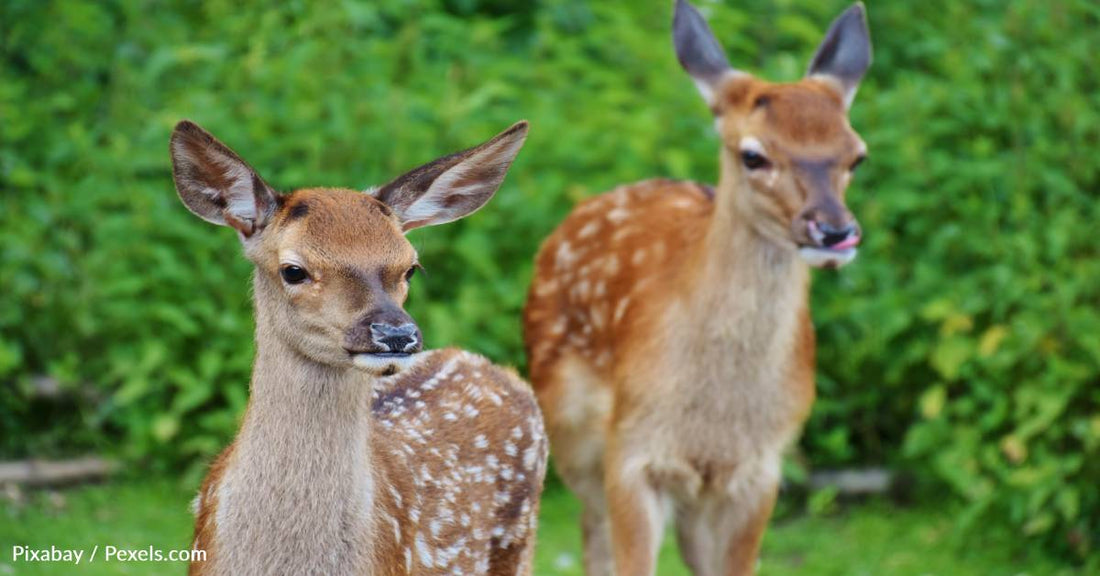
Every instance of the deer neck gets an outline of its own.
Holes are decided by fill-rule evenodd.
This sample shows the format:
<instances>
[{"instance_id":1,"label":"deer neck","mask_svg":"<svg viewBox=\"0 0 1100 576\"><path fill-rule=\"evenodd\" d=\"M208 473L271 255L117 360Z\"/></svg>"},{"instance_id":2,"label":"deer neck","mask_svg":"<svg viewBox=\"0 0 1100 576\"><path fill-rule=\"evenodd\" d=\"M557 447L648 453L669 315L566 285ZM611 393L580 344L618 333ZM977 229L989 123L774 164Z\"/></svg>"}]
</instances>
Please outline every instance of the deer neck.
<instances>
[{"instance_id":1,"label":"deer neck","mask_svg":"<svg viewBox=\"0 0 1100 576\"><path fill-rule=\"evenodd\" d=\"M250 397L247 414L242 426L242 438L268 443L277 439L289 448L325 447L324 453L316 456L288 450L268 451L267 456L287 461L311 462L314 457L347 458L347 451L367 447L371 432L370 404L373 385L371 378L358 371L336 368L313 361L292 348L282 336L265 335L262 328L257 330L257 349L250 389Z\"/></svg>"},{"instance_id":2,"label":"deer neck","mask_svg":"<svg viewBox=\"0 0 1100 576\"><path fill-rule=\"evenodd\" d=\"M287 573L304 573L323 568L322 573L345 573L348 566L364 566L371 542L371 512L374 507L375 471L371 456L371 409L372 379L357 371L340 369L314 362L295 350L283 336L272 332L267 311L257 305L257 348L248 406L219 495L218 519L219 549L239 559L244 567L260 553L266 558L283 555L286 550L296 551L280 561Z\"/></svg>"},{"instance_id":3,"label":"deer neck","mask_svg":"<svg viewBox=\"0 0 1100 576\"><path fill-rule=\"evenodd\" d=\"M731 357L759 358L766 362L775 360L788 349L800 314L807 305L810 272L792 244L776 226L763 224L760 216L753 215L748 195L755 193L747 188L730 154L723 154L722 174L717 191L714 215L705 237L696 285L703 287L695 300L694 312L701 321L695 325L705 327L699 333L715 350Z\"/></svg>"}]
</instances>

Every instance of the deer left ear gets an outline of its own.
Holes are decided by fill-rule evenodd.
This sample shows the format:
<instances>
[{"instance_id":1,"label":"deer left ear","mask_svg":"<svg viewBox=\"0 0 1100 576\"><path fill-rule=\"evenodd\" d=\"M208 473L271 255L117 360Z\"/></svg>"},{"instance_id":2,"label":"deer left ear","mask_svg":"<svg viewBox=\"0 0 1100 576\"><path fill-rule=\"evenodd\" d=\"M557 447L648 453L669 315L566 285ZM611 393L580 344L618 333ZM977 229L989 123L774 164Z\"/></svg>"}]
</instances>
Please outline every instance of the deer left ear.
<instances>
[{"instance_id":1,"label":"deer left ear","mask_svg":"<svg viewBox=\"0 0 1100 576\"><path fill-rule=\"evenodd\" d=\"M424 226L440 224L460 219L478 210L491 198L502 182L510 166L524 142L528 131L528 122L520 121L481 145L443 157L412 170L373 192L375 197L389 206L400 220L404 231Z\"/></svg>"},{"instance_id":2,"label":"deer left ear","mask_svg":"<svg viewBox=\"0 0 1100 576\"><path fill-rule=\"evenodd\" d=\"M872 62L872 49L864 5L860 2L850 7L834 21L812 59L807 76L824 78L838 88L846 105L850 107L861 80Z\"/></svg>"}]
</instances>

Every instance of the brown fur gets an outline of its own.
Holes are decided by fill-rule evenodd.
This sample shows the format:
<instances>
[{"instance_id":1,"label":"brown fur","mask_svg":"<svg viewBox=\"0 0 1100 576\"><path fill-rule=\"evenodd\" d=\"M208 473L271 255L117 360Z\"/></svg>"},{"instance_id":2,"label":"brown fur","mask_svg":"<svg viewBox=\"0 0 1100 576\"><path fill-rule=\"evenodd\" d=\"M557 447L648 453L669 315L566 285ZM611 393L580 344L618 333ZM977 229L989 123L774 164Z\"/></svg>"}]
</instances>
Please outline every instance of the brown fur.
<instances>
[{"instance_id":1,"label":"brown fur","mask_svg":"<svg viewBox=\"0 0 1100 576\"><path fill-rule=\"evenodd\" d=\"M827 80L812 77L793 84L772 84L738 73L725 79L713 104L722 141L720 182L715 193L696 183L653 180L625 186L581 203L541 246L524 316L525 338L532 379L550 435L557 471L584 502L585 565L588 575L653 575L664 520L663 502L672 500L684 559L697 575L750 575L776 495L782 450L797 436L814 400L814 337L808 302L809 271L797 250L812 241L805 228L809 219L844 224L853 221L843 203L851 164L863 154L863 144L849 126L841 93ZM743 167L739 148L748 136L764 147L772 169L752 171Z\"/></svg>"}]
</instances>

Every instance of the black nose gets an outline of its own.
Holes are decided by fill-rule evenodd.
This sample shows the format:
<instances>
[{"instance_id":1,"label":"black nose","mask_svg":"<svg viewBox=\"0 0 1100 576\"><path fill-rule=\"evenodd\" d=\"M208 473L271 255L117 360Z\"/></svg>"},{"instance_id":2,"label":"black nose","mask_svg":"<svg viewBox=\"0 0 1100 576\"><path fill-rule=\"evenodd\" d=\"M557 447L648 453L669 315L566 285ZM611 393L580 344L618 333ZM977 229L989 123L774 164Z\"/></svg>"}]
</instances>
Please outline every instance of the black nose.
<instances>
[{"instance_id":1,"label":"black nose","mask_svg":"<svg viewBox=\"0 0 1100 576\"><path fill-rule=\"evenodd\" d=\"M832 247L852 238L858 238L860 234L859 227L853 223L837 228L826 222L816 222L818 229L822 233L821 244L825 247Z\"/></svg>"},{"instance_id":2,"label":"black nose","mask_svg":"<svg viewBox=\"0 0 1100 576\"><path fill-rule=\"evenodd\" d=\"M382 323L372 323L370 326L372 342L383 349L383 353L396 353L400 354L417 352L421 346L416 324L408 323L398 326Z\"/></svg>"}]
</instances>

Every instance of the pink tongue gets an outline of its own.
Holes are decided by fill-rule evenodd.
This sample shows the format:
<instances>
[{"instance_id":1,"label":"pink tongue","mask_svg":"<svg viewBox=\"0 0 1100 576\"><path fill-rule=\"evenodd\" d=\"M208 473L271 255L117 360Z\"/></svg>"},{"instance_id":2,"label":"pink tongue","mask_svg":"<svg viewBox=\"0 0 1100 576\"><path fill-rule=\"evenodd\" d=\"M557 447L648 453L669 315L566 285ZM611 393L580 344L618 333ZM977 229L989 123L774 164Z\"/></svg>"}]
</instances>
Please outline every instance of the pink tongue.
<instances>
[{"instance_id":1,"label":"pink tongue","mask_svg":"<svg viewBox=\"0 0 1100 576\"><path fill-rule=\"evenodd\" d=\"M854 247L858 245L860 241L860 236L853 235L849 237L843 241L837 244L830 246L830 249L837 250L843 250Z\"/></svg>"}]
</instances>

